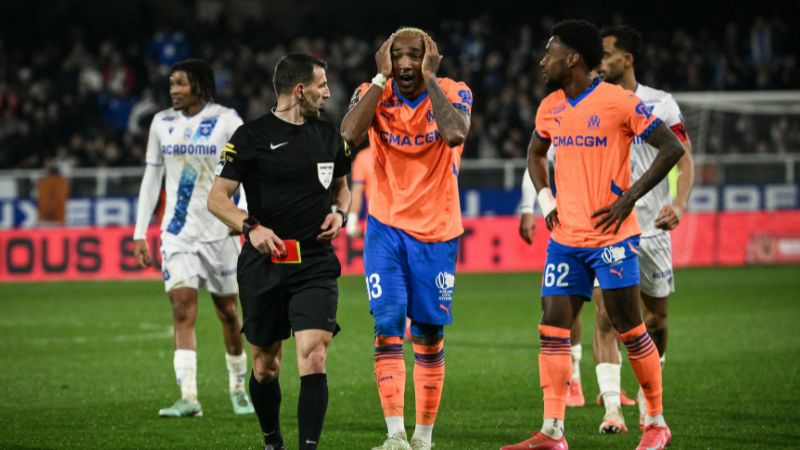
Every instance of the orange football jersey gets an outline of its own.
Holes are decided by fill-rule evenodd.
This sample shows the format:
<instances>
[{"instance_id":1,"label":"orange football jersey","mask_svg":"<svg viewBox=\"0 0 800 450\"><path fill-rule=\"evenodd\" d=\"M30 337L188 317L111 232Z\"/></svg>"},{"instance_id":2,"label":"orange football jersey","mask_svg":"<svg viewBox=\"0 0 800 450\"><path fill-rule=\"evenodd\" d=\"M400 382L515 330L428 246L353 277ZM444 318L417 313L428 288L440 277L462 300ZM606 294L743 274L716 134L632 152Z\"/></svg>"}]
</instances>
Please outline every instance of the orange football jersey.
<instances>
[{"instance_id":1,"label":"orange football jersey","mask_svg":"<svg viewBox=\"0 0 800 450\"><path fill-rule=\"evenodd\" d=\"M364 185L364 194L367 201L369 203L370 191L374 184L372 181L373 177L374 151L370 145L360 150L355 157L351 173L353 184L359 183Z\"/></svg>"},{"instance_id":2,"label":"orange football jersey","mask_svg":"<svg viewBox=\"0 0 800 450\"><path fill-rule=\"evenodd\" d=\"M381 95L369 133L370 144L374 150L374 185L370 190L369 213L382 223L402 230L423 242L443 242L463 234L457 179L463 146L448 147L438 129L431 101L426 90L415 100L406 99L396 90L394 81L390 78ZM472 94L466 84L446 78L438 78L438 82L454 107L471 114ZM368 82L359 87L354 96L356 102L370 86Z\"/></svg>"},{"instance_id":3,"label":"orange football jersey","mask_svg":"<svg viewBox=\"0 0 800 450\"><path fill-rule=\"evenodd\" d=\"M555 146L555 172L556 204L560 225L554 229L551 236L554 241L568 246L594 248L609 245L641 233L634 210L624 221L619 231L615 235L612 227L603 232L593 227L598 218L591 217L594 211L612 204L631 184L632 175L630 149L633 138L638 135L645 140L661 121L631 92L598 79L576 99L568 99L562 88L550 94L540 103L535 120L535 132L538 138Z\"/></svg>"}]
</instances>

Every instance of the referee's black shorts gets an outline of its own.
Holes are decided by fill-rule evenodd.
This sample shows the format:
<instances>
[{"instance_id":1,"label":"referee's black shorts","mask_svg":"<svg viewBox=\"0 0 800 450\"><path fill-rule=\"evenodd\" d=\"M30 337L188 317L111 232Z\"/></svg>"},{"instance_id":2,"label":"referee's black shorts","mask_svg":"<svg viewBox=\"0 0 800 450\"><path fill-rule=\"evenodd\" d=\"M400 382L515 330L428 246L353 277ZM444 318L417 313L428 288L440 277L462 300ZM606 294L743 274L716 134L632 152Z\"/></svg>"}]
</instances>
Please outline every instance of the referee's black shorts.
<instances>
[{"instance_id":1,"label":"referee's black shorts","mask_svg":"<svg viewBox=\"0 0 800 450\"><path fill-rule=\"evenodd\" d=\"M237 273L240 299L243 312L243 332L250 343L264 348L278 341L286 339L294 332L310 329L326 330L336 334L340 329L336 320L338 301L337 279L341 273L341 267L332 247L314 242L300 242L301 264L274 264L268 254L261 254L247 241L244 246L238 260Z\"/></svg>"}]
</instances>

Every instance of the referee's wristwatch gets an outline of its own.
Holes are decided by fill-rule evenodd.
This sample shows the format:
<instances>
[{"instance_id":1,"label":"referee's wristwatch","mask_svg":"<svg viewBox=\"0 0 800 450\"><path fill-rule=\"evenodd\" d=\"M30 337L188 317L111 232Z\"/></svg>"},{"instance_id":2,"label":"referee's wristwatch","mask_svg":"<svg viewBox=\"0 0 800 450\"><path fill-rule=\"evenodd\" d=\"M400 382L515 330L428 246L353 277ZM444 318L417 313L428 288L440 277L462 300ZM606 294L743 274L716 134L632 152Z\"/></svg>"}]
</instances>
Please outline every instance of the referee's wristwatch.
<instances>
[{"instance_id":1,"label":"referee's wristwatch","mask_svg":"<svg viewBox=\"0 0 800 450\"><path fill-rule=\"evenodd\" d=\"M250 216L245 219L242 224L242 233L249 241L249 234L252 230L260 225L260 222L254 217Z\"/></svg>"},{"instance_id":2,"label":"referee's wristwatch","mask_svg":"<svg viewBox=\"0 0 800 450\"><path fill-rule=\"evenodd\" d=\"M332 209L332 212L338 213L342 218L342 223L341 227L344 228L347 224L348 220L348 216L346 212L345 212L334 205L331 209Z\"/></svg>"}]
</instances>

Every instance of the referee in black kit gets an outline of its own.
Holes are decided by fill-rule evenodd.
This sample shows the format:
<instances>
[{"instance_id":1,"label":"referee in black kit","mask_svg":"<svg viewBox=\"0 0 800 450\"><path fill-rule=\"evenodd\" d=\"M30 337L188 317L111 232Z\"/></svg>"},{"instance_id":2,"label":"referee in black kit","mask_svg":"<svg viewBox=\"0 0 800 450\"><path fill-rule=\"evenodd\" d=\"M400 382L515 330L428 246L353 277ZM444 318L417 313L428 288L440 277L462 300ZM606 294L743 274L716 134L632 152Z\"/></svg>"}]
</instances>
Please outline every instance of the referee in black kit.
<instances>
[{"instance_id":1,"label":"referee in black kit","mask_svg":"<svg viewBox=\"0 0 800 450\"><path fill-rule=\"evenodd\" d=\"M350 156L335 125L319 120L321 108L330 95L325 73L326 62L309 55L294 53L284 57L276 64L273 82L278 98L276 107L269 113L238 128L222 153L215 180L208 198L208 210L235 230L241 230L247 239L238 261L238 279L244 319L243 332L252 345L253 365L249 389L265 440L265 450L284 449L279 420L281 396L279 377L283 341L294 331L297 350L297 362L301 383L298 405L299 449L317 449L328 401L325 357L332 337L339 330L336 320L338 297L337 279L342 269L330 243L342 230L351 199L345 176L350 172ZM249 215L235 206L231 199L241 182L247 194Z\"/></svg>"}]
</instances>

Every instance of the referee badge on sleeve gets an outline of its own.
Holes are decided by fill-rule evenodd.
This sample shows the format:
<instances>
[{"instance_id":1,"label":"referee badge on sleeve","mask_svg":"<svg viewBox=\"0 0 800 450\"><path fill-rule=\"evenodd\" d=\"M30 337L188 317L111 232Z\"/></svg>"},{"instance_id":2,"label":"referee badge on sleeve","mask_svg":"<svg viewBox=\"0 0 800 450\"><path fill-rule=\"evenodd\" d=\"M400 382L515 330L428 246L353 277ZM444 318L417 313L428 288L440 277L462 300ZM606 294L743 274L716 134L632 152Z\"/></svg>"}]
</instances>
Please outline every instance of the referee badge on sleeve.
<instances>
[{"instance_id":1,"label":"referee badge on sleeve","mask_svg":"<svg viewBox=\"0 0 800 450\"><path fill-rule=\"evenodd\" d=\"M224 167L227 162L233 162L237 153L234 149L234 145L230 143L227 143L220 156L220 158L216 167L215 173L216 177L220 175Z\"/></svg>"},{"instance_id":2,"label":"referee badge on sleeve","mask_svg":"<svg viewBox=\"0 0 800 450\"><path fill-rule=\"evenodd\" d=\"M327 162L325 163L317 163L318 174L318 178L320 182L325 189L328 189L332 181L334 169L334 162Z\"/></svg>"}]
</instances>

